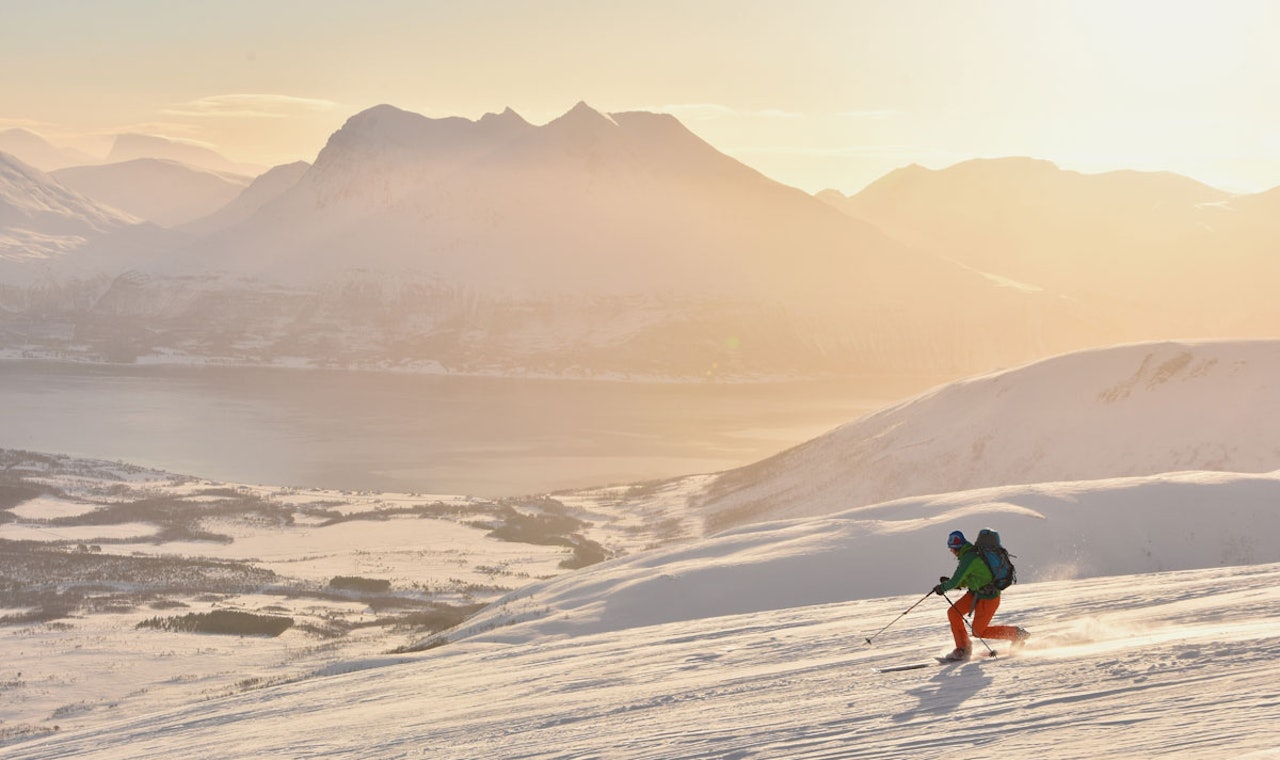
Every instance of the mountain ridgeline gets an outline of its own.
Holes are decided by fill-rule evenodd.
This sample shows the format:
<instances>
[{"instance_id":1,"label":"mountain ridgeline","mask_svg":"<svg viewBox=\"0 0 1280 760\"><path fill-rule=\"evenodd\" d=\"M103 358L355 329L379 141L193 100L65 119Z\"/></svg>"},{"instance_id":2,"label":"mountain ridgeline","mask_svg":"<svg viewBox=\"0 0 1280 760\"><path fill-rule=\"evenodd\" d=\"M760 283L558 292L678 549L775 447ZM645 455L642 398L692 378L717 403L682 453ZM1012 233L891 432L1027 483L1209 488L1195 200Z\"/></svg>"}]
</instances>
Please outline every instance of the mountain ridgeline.
<instances>
[{"instance_id":1,"label":"mountain ridgeline","mask_svg":"<svg viewBox=\"0 0 1280 760\"><path fill-rule=\"evenodd\" d=\"M970 180L935 186L915 171L890 175L854 198L814 196L780 184L714 149L669 115L641 112L602 114L582 103L546 125L533 125L510 109L478 119L430 118L383 104L357 114L332 136L313 163L273 169L216 214L134 235L126 252L95 235L40 263L41 314L31 314L32 262L10 262L0 294L9 313L0 319L4 346L29 340L33 318L45 336L43 351L121 361L158 353L244 362L585 376L734 377L828 373L972 373L1090 345L1181 336L1158 334L1166 310L1203 315L1201 292L1160 288L1169 262L1180 272L1206 269L1198 248L1183 243L1202 228L1179 213L1229 199L1203 185L1170 199L1157 192L1166 180L1143 175L1152 189L1119 191L1128 206L1082 205L1066 222L1029 213L1041 195L1050 206L1063 171L1033 161L1040 186L1020 187L1026 166L1010 162L1008 177L990 180L990 208L981 207ZM1148 233L1140 261L1092 250L1135 217ZM1212 327L1267 324L1267 316L1240 304L1249 319L1214 316ZM1095 228L1080 249L1058 233L1062 223ZM1162 227L1165 217L1145 212L1148 198L1184 226ZM105 273L92 286L67 287L88 271ZM1013 188L1018 207L998 206L1002 186ZM1176 324L1205 325L1188 316Z\"/></svg>"},{"instance_id":2,"label":"mountain ridgeline","mask_svg":"<svg viewBox=\"0 0 1280 760\"><path fill-rule=\"evenodd\" d=\"M936 171L913 165L890 173L851 198L828 190L818 197L852 216L873 224L898 240L935 253L1015 286L1055 293L1077 303L1106 324L1113 343L1175 338L1272 337L1280 326L1280 314L1273 293L1280 280L1280 260L1274 255L1280 242L1280 194L1275 191L1239 197L1181 176L1159 172L1116 171L1093 175L1063 170L1047 161L1022 158L972 160Z\"/></svg>"}]
</instances>

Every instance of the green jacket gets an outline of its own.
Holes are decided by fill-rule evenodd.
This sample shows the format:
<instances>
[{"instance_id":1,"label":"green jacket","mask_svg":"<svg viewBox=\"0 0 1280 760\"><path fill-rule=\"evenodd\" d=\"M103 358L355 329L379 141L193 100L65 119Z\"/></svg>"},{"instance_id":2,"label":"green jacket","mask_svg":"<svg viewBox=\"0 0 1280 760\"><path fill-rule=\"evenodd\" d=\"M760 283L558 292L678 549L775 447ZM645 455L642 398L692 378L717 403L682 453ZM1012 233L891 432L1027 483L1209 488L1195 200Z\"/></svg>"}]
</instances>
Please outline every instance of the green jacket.
<instances>
[{"instance_id":1,"label":"green jacket","mask_svg":"<svg viewBox=\"0 0 1280 760\"><path fill-rule=\"evenodd\" d=\"M972 544L965 544L960 551L956 570L949 579L941 584L944 591L959 588L966 588L973 592L977 599L991 599L1000 597L1000 592L991 585L993 578L991 570L981 558Z\"/></svg>"}]
</instances>

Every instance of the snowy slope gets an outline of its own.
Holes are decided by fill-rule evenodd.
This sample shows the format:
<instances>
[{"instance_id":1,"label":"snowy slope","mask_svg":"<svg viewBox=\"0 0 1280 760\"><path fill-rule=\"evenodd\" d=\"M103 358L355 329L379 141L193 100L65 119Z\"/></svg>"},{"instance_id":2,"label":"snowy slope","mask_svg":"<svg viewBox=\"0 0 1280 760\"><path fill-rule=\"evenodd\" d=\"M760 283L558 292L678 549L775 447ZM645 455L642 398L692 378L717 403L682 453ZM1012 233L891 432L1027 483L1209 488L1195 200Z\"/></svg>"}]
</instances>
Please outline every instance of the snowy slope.
<instances>
[{"instance_id":1,"label":"snowy slope","mask_svg":"<svg viewBox=\"0 0 1280 760\"><path fill-rule=\"evenodd\" d=\"M35 305L40 309L48 306L42 299L69 279L89 278L113 266L100 257L75 255L112 236L128 245L140 219L75 191L51 176L6 153L0 153L0 283L9 286L5 306L12 309ZM34 283L32 293L21 293L19 288ZM111 250L116 243L108 243L106 248ZM112 276L120 272L118 264Z\"/></svg>"},{"instance_id":2,"label":"snowy slope","mask_svg":"<svg viewBox=\"0 0 1280 760\"><path fill-rule=\"evenodd\" d=\"M996 485L1096 479L1187 470L1267 472L1280 468L1280 409L1275 400L1280 381L1280 340L1139 343L1074 353L950 384L864 417L764 461L715 476L699 503L710 530L766 519L829 514L906 496L950 492Z\"/></svg>"},{"instance_id":3,"label":"snowy slope","mask_svg":"<svg viewBox=\"0 0 1280 760\"><path fill-rule=\"evenodd\" d=\"M85 234L100 233L136 223L136 219L72 190L52 177L8 154L0 153L0 229L18 228L54 234Z\"/></svg>"},{"instance_id":4,"label":"snowy slope","mask_svg":"<svg viewBox=\"0 0 1280 760\"><path fill-rule=\"evenodd\" d=\"M610 563L520 594L539 617L422 653L365 657L328 670L327 675L142 715L105 726L7 747L10 758L312 757L693 758L1018 757L1273 757L1280 733L1271 717L1280 695L1280 637L1273 618L1280 595L1280 564L1230 565L1212 551L1229 548L1234 537L1275 536L1279 476L1188 475L1177 478L957 495L948 501L883 506L868 532L825 530L822 522L767 525L678 549ZM1008 592L997 618L1032 629L1032 642L1021 654L884 674L877 669L927 660L950 647L943 600L917 594L864 599L869 574L840 563L881 542L913 550L884 571L918 576L916 591L951 569L942 541L950 527L1006 524L1006 539L1022 552L1031 577ZM1087 579L1047 578L1034 557L1068 558L1072 548L1094 555L1119 552L1114 569L1167 563L1164 572ZM1121 523L1141 524L1149 542L1135 548L1123 530L1106 530L1117 513ZM1275 563L1276 541L1262 539L1254 560ZM806 591L814 585L844 590L836 600ZM1023 503L1022 511L981 506L995 499ZM745 603L716 604L714 595L689 598L693 588ZM1057 542L1035 528L1034 521L1059 528ZM922 507L933 517L910 521L905 512ZM1202 519L1206 502L1215 506L1212 524Z\"/></svg>"},{"instance_id":5,"label":"snowy slope","mask_svg":"<svg viewBox=\"0 0 1280 760\"><path fill-rule=\"evenodd\" d=\"M528 643L549 637L622 630L632 627L909 593L929 589L940 575L949 575L955 564L943 544L950 530L961 529L972 538L983 526L999 529L1006 546L1017 556L1020 582L1062 581L1104 576L1280 562L1280 529L1280 473L1252 476L1227 473L1180 473L1138 478L1003 487L889 502L824 517L764 523L728 531L692 544L672 546L626 557L574 574L528 586L481 613L447 638Z\"/></svg>"}]
</instances>

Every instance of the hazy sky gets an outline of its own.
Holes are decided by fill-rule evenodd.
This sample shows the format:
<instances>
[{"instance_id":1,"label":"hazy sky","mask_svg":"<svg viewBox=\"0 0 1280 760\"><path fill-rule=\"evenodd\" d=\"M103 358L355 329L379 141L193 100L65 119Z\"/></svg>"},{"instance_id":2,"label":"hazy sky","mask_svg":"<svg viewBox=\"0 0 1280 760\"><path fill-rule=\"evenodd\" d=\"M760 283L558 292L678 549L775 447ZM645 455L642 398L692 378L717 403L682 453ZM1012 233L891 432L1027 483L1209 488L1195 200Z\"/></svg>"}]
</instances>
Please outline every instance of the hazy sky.
<instances>
[{"instance_id":1,"label":"hazy sky","mask_svg":"<svg viewBox=\"0 0 1280 760\"><path fill-rule=\"evenodd\" d=\"M653 110L672 113L712 145L780 181L811 191L830 187L851 193L894 168L912 163L938 168L976 156L1030 155L1083 171L1129 168L1177 171L1229 190L1254 191L1280 186L1280 3L1272 0L1059 0L446 0L216 0L0 0L0 129L24 126L61 145L85 145L105 154L106 136L126 130L204 143L236 161L270 165L314 157L330 134L359 110L384 102L429 116L478 116L510 106L534 124L546 123L583 100L600 111Z\"/></svg>"}]
</instances>

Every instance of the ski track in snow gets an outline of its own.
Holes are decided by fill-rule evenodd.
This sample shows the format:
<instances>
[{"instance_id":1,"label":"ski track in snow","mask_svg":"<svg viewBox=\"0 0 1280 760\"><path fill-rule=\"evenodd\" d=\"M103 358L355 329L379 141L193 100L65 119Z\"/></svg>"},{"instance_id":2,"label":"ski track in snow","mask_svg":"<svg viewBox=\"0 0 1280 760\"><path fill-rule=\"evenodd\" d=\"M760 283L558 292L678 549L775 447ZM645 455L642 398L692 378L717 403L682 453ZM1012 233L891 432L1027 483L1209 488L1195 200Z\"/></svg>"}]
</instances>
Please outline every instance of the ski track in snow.
<instances>
[{"instance_id":1,"label":"ski track in snow","mask_svg":"<svg viewBox=\"0 0 1280 760\"><path fill-rule=\"evenodd\" d=\"M1280 757L1275 716L1280 703L1280 632L1273 613L1280 599L1280 564L1016 586L1006 597L996 621L1028 626L1034 634L1028 647L1015 655L893 673L875 669L929 658L950 648L944 602L928 600L867 645L864 639L919 599L902 597L805 607L502 645L472 640L421 653L351 663L353 671L269 688L6 748L8 758L334 757L355 758L703 758L1158 757Z\"/></svg>"}]
</instances>

